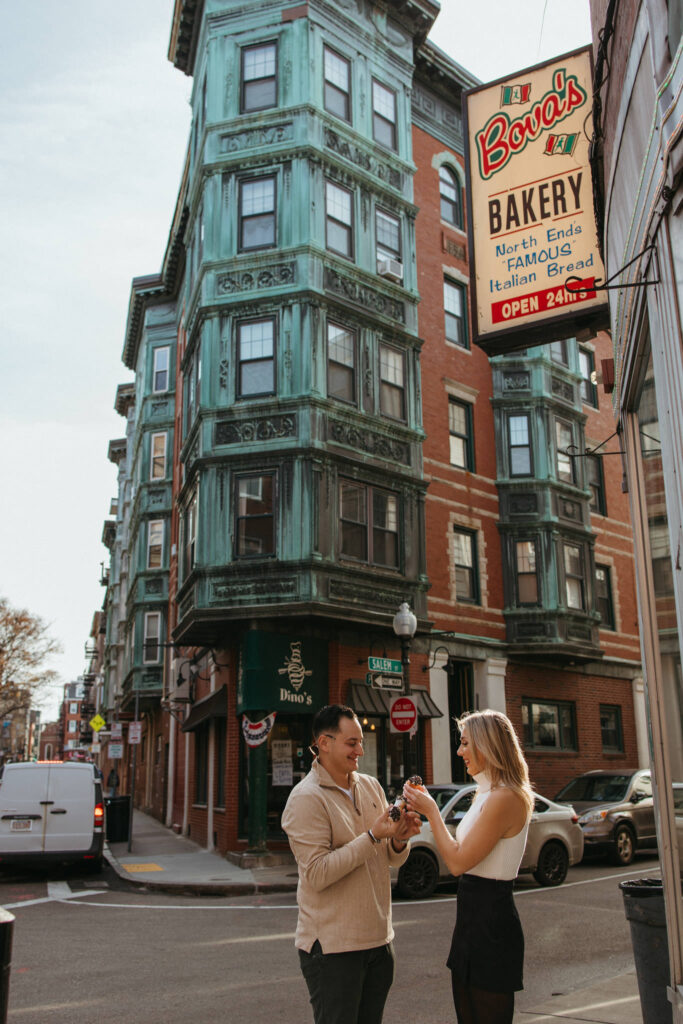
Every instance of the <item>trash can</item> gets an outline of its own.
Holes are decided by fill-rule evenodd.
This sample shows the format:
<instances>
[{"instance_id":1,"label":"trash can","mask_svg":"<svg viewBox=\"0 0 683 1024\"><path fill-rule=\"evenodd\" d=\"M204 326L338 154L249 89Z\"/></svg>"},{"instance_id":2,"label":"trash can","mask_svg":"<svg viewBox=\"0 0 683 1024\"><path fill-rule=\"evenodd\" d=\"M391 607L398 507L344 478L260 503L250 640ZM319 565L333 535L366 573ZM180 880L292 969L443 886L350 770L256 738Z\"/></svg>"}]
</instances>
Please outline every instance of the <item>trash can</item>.
<instances>
[{"instance_id":1,"label":"trash can","mask_svg":"<svg viewBox=\"0 0 683 1024\"><path fill-rule=\"evenodd\" d=\"M130 795L114 797L108 797L104 799L106 815L106 837L108 842L123 842L128 840L130 823Z\"/></svg>"},{"instance_id":2,"label":"trash can","mask_svg":"<svg viewBox=\"0 0 683 1024\"><path fill-rule=\"evenodd\" d=\"M643 1020L643 1024L672 1024L672 1007L667 995L667 989L670 984L670 977L668 945L662 880L646 878L626 881L619 884L623 895L626 916L629 922Z\"/></svg>"}]
</instances>

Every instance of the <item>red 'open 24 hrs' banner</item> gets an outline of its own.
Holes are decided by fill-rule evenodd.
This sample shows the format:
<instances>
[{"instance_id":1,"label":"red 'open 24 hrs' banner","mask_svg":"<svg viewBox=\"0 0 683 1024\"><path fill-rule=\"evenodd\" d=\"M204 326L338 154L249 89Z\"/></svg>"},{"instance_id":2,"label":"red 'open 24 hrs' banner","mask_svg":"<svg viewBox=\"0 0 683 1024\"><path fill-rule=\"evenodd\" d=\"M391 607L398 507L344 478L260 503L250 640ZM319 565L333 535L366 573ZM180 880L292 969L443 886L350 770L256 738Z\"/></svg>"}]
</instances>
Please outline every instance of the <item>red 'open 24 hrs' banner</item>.
<instances>
[{"instance_id":1,"label":"red 'open 24 hrs' banner","mask_svg":"<svg viewBox=\"0 0 683 1024\"><path fill-rule=\"evenodd\" d=\"M559 286L521 295L515 298L492 303L492 323L503 323L512 321L541 312L554 309L560 312L567 306L597 297L594 288L595 278L588 278L572 285L572 290ZM574 288L581 290L575 292Z\"/></svg>"}]
</instances>

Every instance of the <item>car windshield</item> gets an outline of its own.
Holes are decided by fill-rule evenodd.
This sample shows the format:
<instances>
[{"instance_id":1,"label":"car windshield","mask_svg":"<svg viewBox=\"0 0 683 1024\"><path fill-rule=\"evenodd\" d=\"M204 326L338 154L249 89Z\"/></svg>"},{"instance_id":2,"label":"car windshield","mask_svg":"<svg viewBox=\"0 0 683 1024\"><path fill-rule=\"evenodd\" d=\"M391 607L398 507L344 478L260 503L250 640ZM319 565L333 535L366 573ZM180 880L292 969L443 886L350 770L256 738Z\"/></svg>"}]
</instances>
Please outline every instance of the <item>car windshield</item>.
<instances>
[{"instance_id":1,"label":"car windshield","mask_svg":"<svg viewBox=\"0 0 683 1024\"><path fill-rule=\"evenodd\" d=\"M581 776L573 780L558 793L554 800L584 802L619 802L625 799L631 777L630 775L591 775L587 776Z\"/></svg>"},{"instance_id":2,"label":"car windshield","mask_svg":"<svg viewBox=\"0 0 683 1024\"><path fill-rule=\"evenodd\" d=\"M455 796L458 790L451 787L428 786L428 791L435 801L440 811L441 809Z\"/></svg>"}]
</instances>

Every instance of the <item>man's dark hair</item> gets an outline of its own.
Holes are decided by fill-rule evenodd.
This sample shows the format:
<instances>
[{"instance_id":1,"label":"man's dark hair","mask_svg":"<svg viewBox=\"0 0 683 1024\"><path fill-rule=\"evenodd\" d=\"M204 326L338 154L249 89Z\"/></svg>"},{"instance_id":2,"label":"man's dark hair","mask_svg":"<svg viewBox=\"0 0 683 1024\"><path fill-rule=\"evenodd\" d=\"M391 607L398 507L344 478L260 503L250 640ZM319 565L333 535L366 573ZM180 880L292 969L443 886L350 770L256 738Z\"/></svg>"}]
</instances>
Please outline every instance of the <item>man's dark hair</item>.
<instances>
[{"instance_id":1,"label":"man's dark hair","mask_svg":"<svg viewBox=\"0 0 683 1024\"><path fill-rule=\"evenodd\" d=\"M318 711L313 719L312 728L312 734L314 742L322 733L329 732L335 732L339 731L339 724L340 718L344 717L352 720L357 718L355 711L349 706L337 704L325 706Z\"/></svg>"}]
</instances>

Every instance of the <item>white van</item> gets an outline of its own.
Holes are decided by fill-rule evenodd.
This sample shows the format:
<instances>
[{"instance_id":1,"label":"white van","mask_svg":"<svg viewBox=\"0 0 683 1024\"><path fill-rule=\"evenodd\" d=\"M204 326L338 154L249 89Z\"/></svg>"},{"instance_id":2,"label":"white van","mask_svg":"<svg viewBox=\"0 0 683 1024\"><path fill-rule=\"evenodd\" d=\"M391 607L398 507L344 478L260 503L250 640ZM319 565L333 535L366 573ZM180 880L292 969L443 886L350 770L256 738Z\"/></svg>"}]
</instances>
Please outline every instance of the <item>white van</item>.
<instances>
[{"instance_id":1,"label":"white van","mask_svg":"<svg viewBox=\"0 0 683 1024\"><path fill-rule=\"evenodd\" d=\"M5 764L0 779L0 867L11 864L27 866L45 863L81 862L95 870L101 869L105 833L102 789L92 764L73 762L18 762Z\"/></svg>"}]
</instances>

